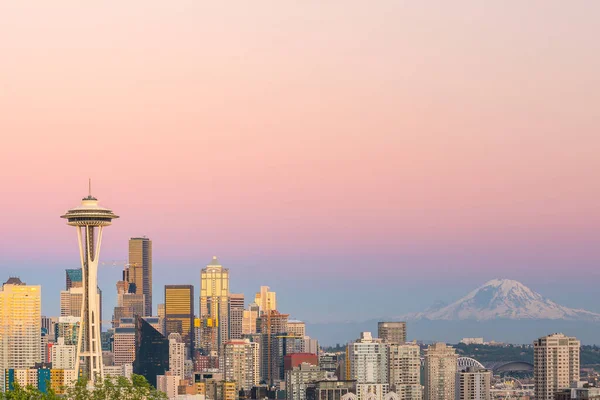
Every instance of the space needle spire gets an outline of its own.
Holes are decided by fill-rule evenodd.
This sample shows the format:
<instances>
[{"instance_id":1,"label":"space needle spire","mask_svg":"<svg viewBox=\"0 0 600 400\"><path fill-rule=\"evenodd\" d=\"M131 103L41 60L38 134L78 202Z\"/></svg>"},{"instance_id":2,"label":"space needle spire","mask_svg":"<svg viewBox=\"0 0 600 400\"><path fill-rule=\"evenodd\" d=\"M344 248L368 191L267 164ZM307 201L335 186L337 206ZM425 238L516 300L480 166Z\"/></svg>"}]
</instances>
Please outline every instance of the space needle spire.
<instances>
[{"instance_id":1,"label":"space needle spire","mask_svg":"<svg viewBox=\"0 0 600 400\"><path fill-rule=\"evenodd\" d=\"M92 196L90 178L88 196L82 199L81 205L67 211L61 218L67 219L67 224L76 227L77 231L81 265L82 269L83 296L80 325L78 334L76 363L75 367L78 372L85 376L89 384L93 385L98 380L103 379L103 368L100 330L101 332L100 309L97 293L97 280L98 264L103 228L110 225L113 219L119 218L110 210L99 206L97 199Z\"/></svg>"}]
</instances>

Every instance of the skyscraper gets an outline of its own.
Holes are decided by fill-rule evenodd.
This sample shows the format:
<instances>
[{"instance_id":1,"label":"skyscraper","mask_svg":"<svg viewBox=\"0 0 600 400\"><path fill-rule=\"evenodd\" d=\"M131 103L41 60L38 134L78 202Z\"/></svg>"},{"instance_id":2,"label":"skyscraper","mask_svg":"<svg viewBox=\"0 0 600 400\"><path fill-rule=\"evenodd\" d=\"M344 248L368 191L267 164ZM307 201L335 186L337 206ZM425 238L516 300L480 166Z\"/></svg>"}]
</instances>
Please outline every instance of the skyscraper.
<instances>
[{"instance_id":1,"label":"skyscraper","mask_svg":"<svg viewBox=\"0 0 600 400\"><path fill-rule=\"evenodd\" d=\"M420 382L420 369L421 365L420 358L420 347L415 343L408 343L404 344L389 344L389 380L390 390L395 392L398 396L400 400L421 400L423 396L423 391Z\"/></svg>"},{"instance_id":2,"label":"skyscraper","mask_svg":"<svg viewBox=\"0 0 600 400\"><path fill-rule=\"evenodd\" d=\"M137 316L135 320L135 360L133 366L133 373L144 376L150 384L156 387L157 383L157 375L163 375L169 368L169 342L164 336L141 317Z\"/></svg>"},{"instance_id":3,"label":"skyscraper","mask_svg":"<svg viewBox=\"0 0 600 400\"><path fill-rule=\"evenodd\" d=\"M79 370L80 362L83 361L83 369L89 383L93 384L97 379L102 379L102 354L100 338L101 326L100 307L98 295L97 277L99 257L103 228L112 224L112 219L119 218L111 210L98 206L98 200L91 195L91 182L90 185L90 194L83 199L81 205L70 210L60 217L67 219L68 226L76 226L82 269L83 294L81 322L79 333L76 364L76 370Z\"/></svg>"},{"instance_id":4,"label":"skyscraper","mask_svg":"<svg viewBox=\"0 0 600 400\"><path fill-rule=\"evenodd\" d=\"M225 343L224 346L222 366L224 381L236 382L236 388L238 391L242 389L248 391L253 387L258 385L260 381L259 378L260 359L259 344L247 340L232 340Z\"/></svg>"},{"instance_id":5,"label":"skyscraper","mask_svg":"<svg viewBox=\"0 0 600 400\"><path fill-rule=\"evenodd\" d=\"M129 239L129 273L130 278L129 282L136 284L136 293L145 295L145 312L143 316L153 316L152 295L152 241L145 237L139 237Z\"/></svg>"},{"instance_id":6,"label":"skyscraper","mask_svg":"<svg viewBox=\"0 0 600 400\"><path fill-rule=\"evenodd\" d=\"M259 318L257 324L257 329L260 334L261 365L260 374L261 379L271 385L284 379L284 358L287 348L284 340L280 340L287 336L287 328L288 314L282 314L275 310L273 310L267 313L263 313Z\"/></svg>"},{"instance_id":7,"label":"skyscraper","mask_svg":"<svg viewBox=\"0 0 600 400\"><path fill-rule=\"evenodd\" d=\"M169 342L169 370L173 375L178 376L182 379L185 379L185 369L186 353L185 344L182 339L181 335L178 333L171 333L168 338Z\"/></svg>"},{"instance_id":8,"label":"skyscraper","mask_svg":"<svg viewBox=\"0 0 600 400\"><path fill-rule=\"evenodd\" d=\"M425 400L454 400L455 396L455 383L457 368L457 357L455 349L443 343L436 343L427 347L425 354Z\"/></svg>"},{"instance_id":9,"label":"skyscraper","mask_svg":"<svg viewBox=\"0 0 600 400\"><path fill-rule=\"evenodd\" d=\"M131 283L124 279L124 280L117 282L117 305L114 309L113 320L113 326L114 328L118 327L121 318L132 318L137 315L142 316L146 316L145 309L146 304L145 301L145 295L142 293L137 293L137 291L135 283ZM123 276L125 277L127 271L124 271Z\"/></svg>"},{"instance_id":10,"label":"skyscraper","mask_svg":"<svg viewBox=\"0 0 600 400\"><path fill-rule=\"evenodd\" d=\"M347 361L349 364L349 375L348 380L356 380L356 389L358 400L365 400L369 392L376 396L377 400L382 400L387 393L389 388L388 383L388 350L387 346L377 339L373 339L370 332L362 332L360 339L348 344L347 351Z\"/></svg>"},{"instance_id":11,"label":"skyscraper","mask_svg":"<svg viewBox=\"0 0 600 400\"><path fill-rule=\"evenodd\" d=\"M229 322L230 331L229 333L230 339L241 339L242 337L243 326L244 306L244 294L230 294L229 312L230 324Z\"/></svg>"},{"instance_id":12,"label":"skyscraper","mask_svg":"<svg viewBox=\"0 0 600 400\"><path fill-rule=\"evenodd\" d=\"M260 292L256 293L254 302L259 306L259 311L262 313L267 313L277 309L276 298L276 293L269 291L270 287L266 286L260 286Z\"/></svg>"},{"instance_id":13,"label":"skyscraper","mask_svg":"<svg viewBox=\"0 0 600 400\"><path fill-rule=\"evenodd\" d=\"M186 352L187 358L191 358L194 347L194 288L192 285L165 285L165 332L167 337L172 333L179 333L186 345Z\"/></svg>"},{"instance_id":14,"label":"skyscraper","mask_svg":"<svg viewBox=\"0 0 600 400\"><path fill-rule=\"evenodd\" d=\"M221 346L225 342L229 339L229 270L223 267L214 256L212 260L201 272L200 313L200 317L202 325L202 347L210 356L217 356Z\"/></svg>"},{"instance_id":15,"label":"skyscraper","mask_svg":"<svg viewBox=\"0 0 600 400\"><path fill-rule=\"evenodd\" d=\"M492 372L489 370L469 367L456 373L456 400L491 400L491 380Z\"/></svg>"},{"instance_id":16,"label":"skyscraper","mask_svg":"<svg viewBox=\"0 0 600 400\"><path fill-rule=\"evenodd\" d=\"M386 343L402 344L406 342L406 322L378 322L378 337Z\"/></svg>"},{"instance_id":17,"label":"skyscraper","mask_svg":"<svg viewBox=\"0 0 600 400\"><path fill-rule=\"evenodd\" d=\"M255 303L251 303L247 309L243 311L242 326L242 335L255 334L257 331L257 320L259 316L259 306Z\"/></svg>"},{"instance_id":18,"label":"skyscraper","mask_svg":"<svg viewBox=\"0 0 600 400\"><path fill-rule=\"evenodd\" d=\"M560 333L556 333L537 339L534 343L534 370L535 396L536 400L553 400L556 393L562 389L570 387L571 383L579 381L580 375L580 341L573 337L568 337Z\"/></svg>"},{"instance_id":19,"label":"skyscraper","mask_svg":"<svg viewBox=\"0 0 600 400\"><path fill-rule=\"evenodd\" d=\"M41 286L28 286L17 278L12 277L5 282L0 290L0 367L1 375L0 380L2 384L1 388L4 388L4 371L8 369L23 369L32 368L37 363L42 362L41 343Z\"/></svg>"}]
</instances>

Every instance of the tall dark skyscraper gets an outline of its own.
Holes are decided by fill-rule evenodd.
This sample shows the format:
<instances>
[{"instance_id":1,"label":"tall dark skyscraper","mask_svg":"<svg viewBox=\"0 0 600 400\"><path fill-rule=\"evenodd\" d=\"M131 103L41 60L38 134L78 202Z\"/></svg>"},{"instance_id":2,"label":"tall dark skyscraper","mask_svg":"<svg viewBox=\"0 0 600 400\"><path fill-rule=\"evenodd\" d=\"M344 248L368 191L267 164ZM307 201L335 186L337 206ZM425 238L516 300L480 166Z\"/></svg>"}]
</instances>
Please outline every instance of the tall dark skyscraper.
<instances>
[{"instance_id":1,"label":"tall dark skyscraper","mask_svg":"<svg viewBox=\"0 0 600 400\"><path fill-rule=\"evenodd\" d=\"M135 317L135 360L133 364L133 373L144 376L150 384L156 387L156 376L164 374L169 368L169 341L149 323L139 316Z\"/></svg>"},{"instance_id":2,"label":"tall dark skyscraper","mask_svg":"<svg viewBox=\"0 0 600 400\"><path fill-rule=\"evenodd\" d=\"M135 283L136 287L136 293L145 295L145 309L144 316L152 316L153 309L152 306L152 241L144 236L140 238L131 238L129 241L129 262L127 274L127 280L131 283Z\"/></svg>"},{"instance_id":3,"label":"tall dark skyscraper","mask_svg":"<svg viewBox=\"0 0 600 400\"><path fill-rule=\"evenodd\" d=\"M189 358L193 352L195 343L194 336L194 289L193 285L165 285L165 336L167 337L172 333L180 333L186 345L188 356Z\"/></svg>"}]
</instances>

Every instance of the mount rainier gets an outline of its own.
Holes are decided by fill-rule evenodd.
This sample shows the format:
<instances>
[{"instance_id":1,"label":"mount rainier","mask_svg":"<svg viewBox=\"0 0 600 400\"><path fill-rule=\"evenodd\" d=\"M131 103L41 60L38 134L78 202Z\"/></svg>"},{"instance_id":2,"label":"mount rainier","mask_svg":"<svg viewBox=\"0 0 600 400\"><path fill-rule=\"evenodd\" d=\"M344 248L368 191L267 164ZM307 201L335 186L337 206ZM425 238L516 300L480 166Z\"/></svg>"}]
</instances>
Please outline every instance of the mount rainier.
<instances>
[{"instance_id":1,"label":"mount rainier","mask_svg":"<svg viewBox=\"0 0 600 400\"><path fill-rule=\"evenodd\" d=\"M450 305L439 305L423 312L405 315L404 319L453 320L472 320L483 321L496 319L533 320L538 319L600 322L600 315L589 311L562 306L534 291L517 281L506 279L495 279L486 283Z\"/></svg>"}]
</instances>

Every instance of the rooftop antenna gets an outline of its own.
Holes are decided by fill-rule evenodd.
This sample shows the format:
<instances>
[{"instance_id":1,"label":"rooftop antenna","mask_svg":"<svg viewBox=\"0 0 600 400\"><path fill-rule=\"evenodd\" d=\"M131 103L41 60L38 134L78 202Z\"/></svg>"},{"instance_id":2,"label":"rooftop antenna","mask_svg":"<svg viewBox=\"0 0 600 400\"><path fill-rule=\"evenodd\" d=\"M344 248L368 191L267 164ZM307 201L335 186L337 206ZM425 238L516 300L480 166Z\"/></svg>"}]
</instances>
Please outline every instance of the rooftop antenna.
<instances>
[{"instance_id":1,"label":"rooftop antenna","mask_svg":"<svg viewBox=\"0 0 600 400\"><path fill-rule=\"evenodd\" d=\"M90 199L92 197L91 192L91 178L89 178L89 195Z\"/></svg>"}]
</instances>

